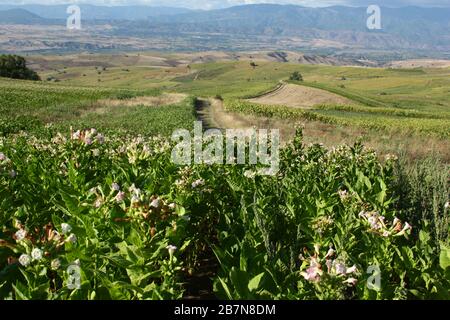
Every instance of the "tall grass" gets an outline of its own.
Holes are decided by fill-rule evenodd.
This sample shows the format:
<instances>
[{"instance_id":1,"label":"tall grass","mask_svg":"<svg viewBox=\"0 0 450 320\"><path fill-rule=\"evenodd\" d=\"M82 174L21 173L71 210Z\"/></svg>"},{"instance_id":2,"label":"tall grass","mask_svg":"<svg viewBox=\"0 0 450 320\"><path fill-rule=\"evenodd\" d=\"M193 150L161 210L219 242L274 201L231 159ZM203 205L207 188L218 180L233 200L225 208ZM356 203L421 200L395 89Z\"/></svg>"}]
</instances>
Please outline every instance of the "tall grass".
<instances>
[{"instance_id":1,"label":"tall grass","mask_svg":"<svg viewBox=\"0 0 450 320\"><path fill-rule=\"evenodd\" d=\"M434 239L437 244L441 241L449 243L449 209L445 207L445 203L450 199L450 167L435 156L430 156L423 160L417 161L407 160L407 157L402 156L398 162L395 175L397 188L398 202L398 209L403 211L416 226L422 226L429 223L434 231Z\"/></svg>"}]
</instances>

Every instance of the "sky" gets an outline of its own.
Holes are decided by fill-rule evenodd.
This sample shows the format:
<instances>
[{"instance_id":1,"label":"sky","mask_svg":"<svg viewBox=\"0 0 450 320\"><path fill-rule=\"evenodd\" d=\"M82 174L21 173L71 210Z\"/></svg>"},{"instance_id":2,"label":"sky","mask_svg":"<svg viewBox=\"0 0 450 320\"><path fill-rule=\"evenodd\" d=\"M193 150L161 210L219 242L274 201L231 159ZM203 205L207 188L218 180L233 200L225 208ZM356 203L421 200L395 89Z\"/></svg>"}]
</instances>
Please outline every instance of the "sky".
<instances>
[{"instance_id":1,"label":"sky","mask_svg":"<svg viewBox=\"0 0 450 320\"><path fill-rule=\"evenodd\" d=\"M428 7L433 6L450 7L450 0L0 0L0 4L50 4L85 3L97 5L141 5L164 6L183 7L195 9L203 9L205 10L221 8L237 5L261 3L294 4L316 7L335 5L366 6L373 4L392 7L414 5Z\"/></svg>"}]
</instances>

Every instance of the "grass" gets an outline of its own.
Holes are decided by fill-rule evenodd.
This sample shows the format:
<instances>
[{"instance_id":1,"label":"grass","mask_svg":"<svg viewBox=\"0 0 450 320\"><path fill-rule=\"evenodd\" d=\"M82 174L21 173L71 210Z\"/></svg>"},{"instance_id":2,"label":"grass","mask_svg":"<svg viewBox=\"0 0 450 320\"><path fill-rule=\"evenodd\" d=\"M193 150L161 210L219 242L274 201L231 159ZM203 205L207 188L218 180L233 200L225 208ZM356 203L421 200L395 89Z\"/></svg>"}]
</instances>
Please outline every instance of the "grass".
<instances>
[{"instance_id":1,"label":"grass","mask_svg":"<svg viewBox=\"0 0 450 320\"><path fill-rule=\"evenodd\" d=\"M123 100L130 99L137 96L152 96L157 95L161 92L156 89L141 90L108 88L77 87L43 82L31 82L0 79L0 95L1 101L0 108L1 114L0 118L3 124L1 132L28 129L32 127L40 128L39 124L51 123L62 129L70 126L97 127L106 130L114 130L118 129L135 133L170 135L174 129L182 127L190 127L195 119L192 99L187 99L181 103L173 105L148 107L142 106L123 107L119 106L102 108L102 112L98 113L97 101L108 98Z\"/></svg>"}]
</instances>

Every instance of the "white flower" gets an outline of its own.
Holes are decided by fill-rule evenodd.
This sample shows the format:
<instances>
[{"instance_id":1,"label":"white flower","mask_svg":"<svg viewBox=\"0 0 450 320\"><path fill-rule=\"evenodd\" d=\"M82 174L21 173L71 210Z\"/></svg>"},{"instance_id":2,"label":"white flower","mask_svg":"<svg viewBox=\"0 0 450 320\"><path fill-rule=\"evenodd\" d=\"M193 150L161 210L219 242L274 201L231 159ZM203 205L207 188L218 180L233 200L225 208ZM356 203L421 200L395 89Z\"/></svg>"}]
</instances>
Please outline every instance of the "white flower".
<instances>
[{"instance_id":1,"label":"white flower","mask_svg":"<svg viewBox=\"0 0 450 320\"><path fill-rule=\"evenodd\" d=\"M168 206L169 208L173 210L174 208L175 210L176 204L174 203L170 203Z\"/></svg>"},{"instance_id":2,"label":"white flower","mask_svg":"<svg viewBox=\"0 0 450 320\"><path fill-rule=\"evenodd\" d=\"M357 268L356 265L353 265L353 266L349 268L346 270L346 274L349 274L357 272Z\"/></svg>"},{"instance_id":3,"label":"white flower","mask_svg":"<svg viewBox=\"0 0 450 320\"><path fill-rule=\"evenodd\" d=\"M156 198L158 199L154 199L150 204L150 207L156 208L156 209L160 208L161 204L161 203L160 199Z\"/></svg>"},{"instance_id":4,"label":"white flower","mask_svg":"<svg viewBox=\"0 0 450 320\"><path fill-rule=\"evenodd\" d=\"M93 148L92 153L94 157L98 157L100 154L100 150L98 149L94 149Z\"/></svg>"},{"instance_id":5,"label":"white flower","mask_svg":"<svg viewBox=\"0 0 450 320\"><path fill-rule=\"evenodd\" d=\"M115 183L112 183L111 189L115 191L119 191L120 189L120 188L119 184Z\"/></svg>"},{"instance_id":6,"label":"white flower","mask_svg":"<svg viewBox=\"0 0 450 320\"><path fill-rule=\"evenodd\" d=\"M196 187L204 185L204 183L205 183L203 179L199 179L195 181L192 184L192 188L196 188Z\"/></svg>"},{"instance_id":7,"label":"white flower","mask_svg":"<svg viewBox=\"0 0 450 320\"><path fill-rule=\"evenodd\" d=\"M3 161L7 159L7 158L4 153L1 153L0 151L0 161Z\"/></svg>"},{"instance_id":8,"label":"white flower","mask_svg":"<svg viewBox=\"0 0 450 320\"><path fill-rule=\"evenodd\" d=\"M70 234L66 241L74 244L75 243L77 242L77 238L75 234L71 233L73 234Z\"/></svg>"},{"instance_id":9,"label":"white flower","mask_svg":"<svg viewBox=\"0 0 450 320\"><path fill-rule=\"evenodd\" d=\"M444 206L445 209L448 209L450 206L450 202L448 201L447 201Z\"/></svg>"},{"instance_id":10,"label":"white flower","mask_svg":"<svg viewBox=\"0 0 450 320\"><path fill-rule=\"evenodd\" d=\"M61 237L59 233L55 230L53 230L52 235L53 242L54 241L59 242L61 239Z\"/></svg>"},{"instance_id":11,"label":"white flower","mask_svg":"<svg viewBox=\"0 0 450 320\"><path fill-rule=\"evenodd\" d=\"M55 259L51 261L51 268L52 270L56 270L60 268L61 264L61 261L59 259Z\"/></svg>"},{"instance_id":12,"label":"white flower","mask_svg":"<svg viewBox=\"0 0 450 320\"><path fill-rule=\"evenodd\" d=\"M15 170L11 170L9 173L9 175L11 178L15 178L17 176L17 172Z\"/></svg>"},{"instance_id":13,"label":"white flower","mask_svg":"<svg viewBox=\"0 0 450 320\"><path fill-rule=\"evenodd\" d=\"M372 216L368 218L368 221L371 226L372 229L377 230L381 228L381 226L378 221L378 217L374 216Z\"/></svg>"},{"instance_id":14,"label":"white flower","mask_svg":"<svg viewBox=\"0 0 450 320\"><path fill-rule=\"evenodd\" d=\"M27 235L27 234L26 230L22 229L18 230L15 234L15 237L17 241L21 241L25 239Z\"/></svg>"},{"instance_id":15,"label":"white flower","mask_svg":"<svg viewBox=\"0 0 450 320\"><path fill-rule=\"evenodd\" d=\"M85 140L85 144L87 145L91 145L93 142L91 138L90 137L86 137Z\"/></svg>"},{"instance_id":16,"label":"white flower","mask_svg":"<svg viewBox=\"0 0 450 320\"><path fill-rule=\"evenodd\" d=\"M98 134L96 137L96 140L101 144L105 143L104 142L104 136L102 134Z\"/></svg>"},{"instance_id":17,"label":"white flower","mask_svg":"<svg viewBox=\"0 0 450 320\"><path fill-rule=\"evenodd\" d=\"M22 254L19 258L19 262L22 266L27 267L31 262L31 258L30 256L26 254Z\"/></svg>"},{"instance_id":18,"label":"white flower","mask_svg":"<svg viewBox=\"0 0 450 320\"><path fill-rule=\"evenodd\" d=\"M140 196L141 192L141 190L140 189L135 187L135 183L134 185L133 183L131 187L129 187L129 192L132 193L138 197Z\"/></svg>"},{"instance_id":19,"label":"white flower","mask_svg":"<svg viewBox=\"0 0 450 320\"><path fill-rule=\"evenodd\" d=\"M393 226L396 226L400 221L401 223L400 219L399 219L396 217L395 217L393 222Z\"/></svg>"},{"instance_id":20,"label":"white flower","mask_svg":"<svg viewBox=\"0 0 450 320\"><path fill-rule=\"evenodd\" d=\"M61 230L63 234L67 234L71 232L72 230L72 229L71 225L70 225L66 223L62 223L61 226Z\"/></svg>"},{"instance_id":21,"label":"white flower","mask_svg":"<svg viewBox=\"0 0 450 320\"><path fill-rule=\"evenodd\" d=\"M336 251L332 248L330 248L327 253L325 257L325 259L326 259L333 256L335 252Z\"/></svg>"},{"instance_id":22,"label":"white flower","mask_svg":"<svg viewBox=\"0 0 450 320\"><path fill-rule=\"evenodd\" d=\"M177 249L177 247L172 245L168 245L166 248L171 256L172 256Z\"/></svg>"},{"instance_id":23,"label":"white flower","mask_svg":"<svg viewBox=\"0 0 450 320\"><path fill-rule=\"evenodd\" d=\"M131 199L131 203L139 203L140 201L139 197L138 196L134 194Z\"/></svg>"},{"instance_id":24,"label":"white flower","mask_svg":"<svg viewBox=\"0 0 450 320\"><path fill-rule=\"evenodd\" d=\"M80 130L77 131L72 134L72 139L75 140L79 139L81 134Z\"/></svg>"},{"instance_id":25,"label":"white flower","mask_svg":"<svg viewBox=\"0 0 450 320\"><path fill-rule=\"evenodd\" d=\"M33 259L34 260L38 260L38 261L42 259L43 255L43 251L41 249L35 248L34 248L31 253L31 255Z\"/></svg>"},{"instance_id":26,"label":"white flower","mask_svg":"<svg viewBox=\"0 0 450 320\"><path fill-rule=\"evenodd\" d=\"M94 204L95 208L100 208L103 202L102 199L98 198L95 202Z\"/></svg>"},{"instance_id":27,"label":"white flower","mask_svg":"<svg viewBox=\"0 0 450 320\"><path fill-rule=\"evenodd\" d=\"M346 190L339 190L338 193L341 199L343 200L347 198L348 196L348 191Z\"/></svg>"}]
</instances>

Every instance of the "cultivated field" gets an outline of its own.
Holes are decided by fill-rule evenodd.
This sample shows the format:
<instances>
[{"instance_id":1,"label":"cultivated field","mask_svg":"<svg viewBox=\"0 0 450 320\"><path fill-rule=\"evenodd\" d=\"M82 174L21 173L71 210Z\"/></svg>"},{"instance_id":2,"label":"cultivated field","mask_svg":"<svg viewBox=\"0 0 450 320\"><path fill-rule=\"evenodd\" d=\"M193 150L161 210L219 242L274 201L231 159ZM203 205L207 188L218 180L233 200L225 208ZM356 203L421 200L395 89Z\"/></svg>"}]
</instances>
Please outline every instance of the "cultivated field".
<instances>
[{"instance_id":1,"label":"cultivated field","mask_svg":"<svg viewBox=\"0 0 450 320\"><path fill-rule=\"evenodd\" d=\"M449 180L450 146L450 68L389 69L297 64L260 60L198 62L189 56L137 53L120 55L58 56L29 57L44 81L0 80L0 299L166 299L218 297L228 299L450 299ZM192 129L195 120L203 120L205 128L281 128L284 146L280 151L280 170L275 176L259 176L254 165L176 165L170 160L174 143L170 138L175 129ZM375 266L380 273L380 287L367 286ZM297 70L305 81L297 82L287 80ZM286 84L274 92L281 81Z\"/></svg>"},{"instance_id":2,"label":"cultivated field","mask_svg":"<svg viewBox=\"0 0 450 320\"><path fill-rule=\"evenodd\" d=\"M305 108L307 109L322 105L346 105L350 106L355 104L353 101L342 96L337 95L324 90L292 84L282 84L280 87L273 91L258 97L247 100L253 103L269 105L278 105L299 108Z\"/></svg>"}]
</instances>

